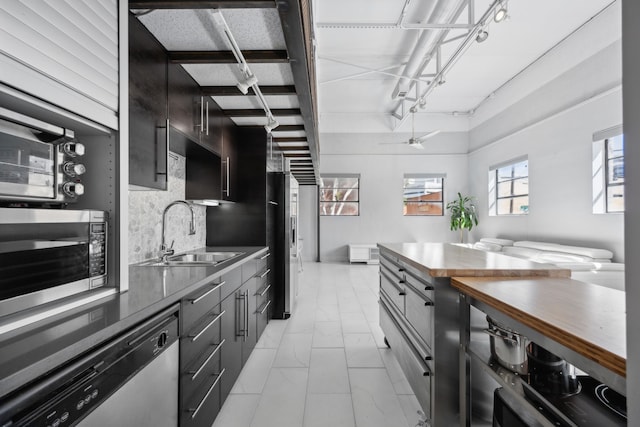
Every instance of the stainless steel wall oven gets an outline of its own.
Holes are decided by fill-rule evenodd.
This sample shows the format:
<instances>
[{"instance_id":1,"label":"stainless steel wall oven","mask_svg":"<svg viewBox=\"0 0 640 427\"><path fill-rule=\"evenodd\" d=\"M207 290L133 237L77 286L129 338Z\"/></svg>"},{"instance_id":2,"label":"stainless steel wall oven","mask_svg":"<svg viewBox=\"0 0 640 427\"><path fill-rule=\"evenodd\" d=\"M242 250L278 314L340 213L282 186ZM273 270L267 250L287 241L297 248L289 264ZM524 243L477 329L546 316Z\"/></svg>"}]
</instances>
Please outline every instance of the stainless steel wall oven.
<instances>
[{"instance_id":1,"label":"stainless steel wall oven","mask_svg":"<svg viewBox=\"0 0 640 427\"><path fill-rule=\"evenodd\" d=\"M47 209L0 208L0 317L40 306L47 303L98 288L107 284L107 246L108 214L102 211Z\"/></svg>"}]
</instances>

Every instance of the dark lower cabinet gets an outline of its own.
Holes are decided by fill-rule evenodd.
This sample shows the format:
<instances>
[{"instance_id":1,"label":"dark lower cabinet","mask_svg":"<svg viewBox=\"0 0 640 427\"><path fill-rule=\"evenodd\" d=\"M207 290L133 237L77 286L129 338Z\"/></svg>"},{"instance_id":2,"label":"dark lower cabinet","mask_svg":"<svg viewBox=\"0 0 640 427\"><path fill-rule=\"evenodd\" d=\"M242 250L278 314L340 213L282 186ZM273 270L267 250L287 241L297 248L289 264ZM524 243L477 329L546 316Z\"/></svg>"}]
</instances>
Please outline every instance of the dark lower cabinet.
<instances>
[{"instance_id":1,"label":"dark lower cabinet","mask_svg":"<svg viewBox=\"0 0 640 427\"><path fill-rule=\"evenodd\" d=\"M181 307L180 390L180 426L211 426L263 331L268 318L268 307L263 300L269 294L266 256L263 254L213 280L182 300Z\"/></svg>"}]
</instances>

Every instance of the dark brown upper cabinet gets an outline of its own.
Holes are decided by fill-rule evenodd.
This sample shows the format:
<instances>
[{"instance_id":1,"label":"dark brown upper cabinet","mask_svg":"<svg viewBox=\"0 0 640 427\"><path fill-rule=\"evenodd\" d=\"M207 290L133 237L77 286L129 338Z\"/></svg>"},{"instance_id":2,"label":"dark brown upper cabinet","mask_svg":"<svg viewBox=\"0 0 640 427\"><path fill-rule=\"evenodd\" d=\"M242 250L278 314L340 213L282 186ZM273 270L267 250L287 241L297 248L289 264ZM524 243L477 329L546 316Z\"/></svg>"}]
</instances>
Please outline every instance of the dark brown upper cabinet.
<instances>
[{"instance_id":1,"label":"dark brown upper cabinet","mask_svg":"<svg viewBox=\"0 0 640 427\"><path fill-rule=\"evenodd\" d=\"M237 199L238 191L238 161L236 136L234 132L235 127L231 119L225 117L222 121L222 139L221 169L222 175L221 179L222 185L222 196L223 200L234 201Z\"/></svg>"},{"instance_id":2,"label":"dark brown upper cabinet","mask_svg":"<svg viewBox=\"0 0 640 427\"><path fill-rule=\"evenodd\" d=\"M130 14L129 19L129 184L159 190L166 190L168 169L167 100L167 55L163 47L134 16Z\"/></svg>"},{"instance_id":3,"label":"dark brown upper cabinet","mask_svg":"<svg viewBox=\"0 0 640 427\"><path fill-rule=\"evenodd\" d=\"M186 72L182 66L178 64L169 64L168 73L168 99L169 117L170 125L175 129L194 142L199 142L201 132L205 123L204 116L204 106L200 92L200 88L190 75Z\"/></svg>"}]
</instances>

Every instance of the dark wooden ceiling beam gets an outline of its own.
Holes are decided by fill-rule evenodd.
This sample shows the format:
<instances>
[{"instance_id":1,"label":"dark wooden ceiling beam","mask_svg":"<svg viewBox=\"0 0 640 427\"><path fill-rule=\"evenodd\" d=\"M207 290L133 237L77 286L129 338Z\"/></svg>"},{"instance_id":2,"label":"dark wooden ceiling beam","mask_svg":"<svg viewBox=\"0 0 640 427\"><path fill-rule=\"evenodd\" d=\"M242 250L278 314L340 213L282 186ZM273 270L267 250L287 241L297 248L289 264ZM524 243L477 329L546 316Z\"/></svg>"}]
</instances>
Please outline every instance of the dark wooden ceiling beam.
<instances>
[{"instance_id":1,"label":"dark wooden ceiling beam","mask_svg":"<svg viewBox=\"0 0 640 427\"><path fill-rule=\"evenodd\" d=\"M227 109L222 111L226 116L231 117L258 117L265 116L265 111L262 109ZM276 117L287 116L299 116L301 113L300 109L293 108L283 109L271 109L272 114Z\"/></svg>"},{"instance_id":2,"label":"dark wooden ceiling beam","mask_svg":"<svg viewBox=\"0 0 640 427\"><path fill-rule=\"evenodd\" d=\"M187 64L236 64L237 60L232 51L170 51L168 54L170 63ZM243 50L242 53L247 63L288 63L289 61L287 50Z\"/></svg>"},{"instance_id":3,"label":"dark wooden ceiling beam","mask_svg":"<svg viewBox=\"0 0 640 427\"><path fill-rule=\"evenodd\" d=\"M129 0L129 9L223 9L246 8L275 8L276 4L275 0Z\"/></svg>"},{"instance_id":4,"label":"dark wooden ceiling beam","mask_svg":"<svg viewBox=\"0 0 640 427\"><path fill-rule=\"evenodd\" d=\"M273 142L276 143L297 142L306 142L308 138L304 137L273 137ZM279 126L278 128L275 129L279 129Z\"/></svg>"},{"instance_id":5,"label":"dark wooden ceiling beam","mask_svg":"<svg viewBox=\"0 0 640 427\"><path fill-rule=\"evenodd\" d=\"M246 96L235 86L203 86L202 91L205 96ZM264 86L260 85L260 89L263 95L295 95L296 91L295 86L291 85L279 86ZM255 95L252 88L248 88L251 95Z\"/></svg>"},{"instance_id":6,"label":"dark wooden ceiling beam","mask_svg":"<svg viewBox=\"0 0 640 427\"><path fill-rule=\"evenodd\" d=\"M305 131L305 129L304 125L281 125L279 126L272 131L275 132L286 132L301 131Z\"/></svg>"},{"instance_id":7,"label":"dark wooden ceiling beam","mask_svg":"<svg viewBox=\"0 0 640 427\"><path fill-rule=\"evenodd\" d=\"M306 153L287 153L285 152L283 153L284 157L293 158L309 158L310 156L310 154Z\"/></svg>"}]
</instances>

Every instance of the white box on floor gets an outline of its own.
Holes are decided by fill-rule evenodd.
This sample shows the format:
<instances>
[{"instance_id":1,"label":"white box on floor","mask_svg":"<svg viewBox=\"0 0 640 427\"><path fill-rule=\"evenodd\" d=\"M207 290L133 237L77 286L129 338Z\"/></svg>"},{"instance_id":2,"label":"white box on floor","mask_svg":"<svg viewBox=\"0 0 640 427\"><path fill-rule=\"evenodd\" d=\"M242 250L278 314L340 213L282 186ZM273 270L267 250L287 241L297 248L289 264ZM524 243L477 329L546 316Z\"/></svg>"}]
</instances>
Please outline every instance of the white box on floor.
<instances>
[{"instance_id":1,"label":"white box on floor","mask_svg":"<svg viewBox=\"0 0 640 427\"><path fill-rule=\"evenodd\" d=\"M349 244L349 263L360 262L365 262L368 264L379 264L379 250L375 244Z\"/></svg>"}]
</instances>

